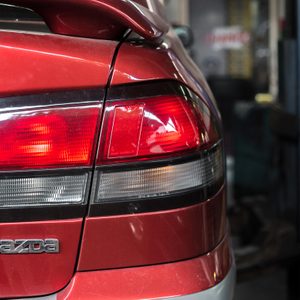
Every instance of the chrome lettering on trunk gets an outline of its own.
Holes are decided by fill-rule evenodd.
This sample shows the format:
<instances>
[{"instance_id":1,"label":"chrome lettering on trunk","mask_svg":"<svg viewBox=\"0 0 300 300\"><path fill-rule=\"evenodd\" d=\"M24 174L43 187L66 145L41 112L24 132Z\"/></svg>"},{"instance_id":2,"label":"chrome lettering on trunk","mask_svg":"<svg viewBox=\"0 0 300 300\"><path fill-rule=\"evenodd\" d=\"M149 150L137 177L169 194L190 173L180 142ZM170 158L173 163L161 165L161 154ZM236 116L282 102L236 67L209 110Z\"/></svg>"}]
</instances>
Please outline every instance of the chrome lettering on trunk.
<instances>
[{"instance_id":1,"label":"chrome lettering on trunk","mask_svg":"<svg viewBox=\"0 0 300 300\"><path fill-rule=\"evenodd\" d=\"M30 254L53 253L59 253L59 240L57 239L19 239L13 240L7 239L3 239L1 240L0 241L0 254Z\"/></svg>"}]
</instances>

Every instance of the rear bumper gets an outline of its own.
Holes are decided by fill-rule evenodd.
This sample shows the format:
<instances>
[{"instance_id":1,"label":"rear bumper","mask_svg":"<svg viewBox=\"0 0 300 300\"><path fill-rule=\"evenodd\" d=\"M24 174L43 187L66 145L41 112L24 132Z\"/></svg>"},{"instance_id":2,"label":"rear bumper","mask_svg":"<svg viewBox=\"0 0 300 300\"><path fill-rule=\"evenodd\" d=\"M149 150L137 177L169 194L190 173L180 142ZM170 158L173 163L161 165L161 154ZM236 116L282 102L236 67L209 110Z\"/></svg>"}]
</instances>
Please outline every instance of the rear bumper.
<instances>
[{"instance_id":1,"label":"rear bumper","mask_svg":"<svg viewBox=\"0 0 300 300\"><path fill-rule=\"evenodd\" d=\"M235 281L236 273L235 266L233 265L227 276L220 283L213 287L204 291L188 295L181 296L177 297L167 298L162 298L166 300L168 299L175 300L232 300L234 295ZM32 298L32 300L58 300L58 294L53 295L44 297ZM66 299L76 299L71 296ZM23 300L31 300L27 298ZM85 298L86 300L90 298ZM79 299L85 299L81 298Z\"/></svg>"},{"instance_id":2,"label":"rear bumper","mask_svg":"<svg viewBox=\"0 0 300 300\"><path fill-rule=\"evenodd\" d=\"M216 249L207 254L193 259L172 263L139 267L83 272L77 272L67 287L58 293L45 297L31 298L37 300L70 300L74 299L91 300L97 299L108 300L132 300L155 299L194 300L232 300L235 282L235 269L231 251L227 236L219 245Z\"/></svg>"},{"instance_id":3,"label":"rear bumper","mask_svg":"<svg viewBox=\"0 0 300 300\"><path fill-rule=\"evenodd\" d=\"M180 300L232 300L234 296L235 283L236 279L236 269L234 264L233 264L230 271L223 281L222 281L218 284L212 288L196 293L188 295L177 297L170 298L166 298L164 299Z\"/></svg>"}]
</instances>

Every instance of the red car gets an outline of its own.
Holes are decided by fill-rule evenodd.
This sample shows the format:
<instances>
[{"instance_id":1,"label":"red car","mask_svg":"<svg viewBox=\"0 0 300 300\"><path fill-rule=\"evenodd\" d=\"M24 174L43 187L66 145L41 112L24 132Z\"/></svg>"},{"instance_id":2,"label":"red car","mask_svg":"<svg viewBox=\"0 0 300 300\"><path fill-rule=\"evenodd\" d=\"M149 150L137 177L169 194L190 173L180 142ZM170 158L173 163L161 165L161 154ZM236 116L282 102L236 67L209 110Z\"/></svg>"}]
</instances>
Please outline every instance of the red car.
<instances>
[{"instance_id":1,"label":"red car","mask_svg":"<svg viewBox=\"0 0 300 300\"><path fill-rule=\"evenodd\" d=\"M15 22L0 20L6 27L0 31L0 223L0 298L69 299L198 299L231 300L233 296L235 270L228 235L224 173L224 159L220 117L212 95L204 78L186 53L181 43L164 18L161 2L149 0L1 0L1 8L19 11L16 6L35 11L48 26L50 32L28 31L26 25L43 26L43 22L15 17ZM14 29L17 24L23 31Z\"/></svg>"}]
</instances>

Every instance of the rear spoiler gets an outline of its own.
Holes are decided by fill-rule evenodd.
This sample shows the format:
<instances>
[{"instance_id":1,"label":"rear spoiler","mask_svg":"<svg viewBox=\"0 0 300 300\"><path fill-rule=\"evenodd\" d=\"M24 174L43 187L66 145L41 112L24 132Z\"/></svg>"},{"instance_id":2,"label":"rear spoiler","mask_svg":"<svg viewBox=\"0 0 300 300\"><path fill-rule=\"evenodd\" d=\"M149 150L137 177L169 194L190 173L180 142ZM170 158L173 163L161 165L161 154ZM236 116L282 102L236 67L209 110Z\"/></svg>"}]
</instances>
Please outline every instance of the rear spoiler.
<instances>
[{"instance_id":1,"label":"rear spoiler","mask_svg":"<svg viewBox=\"0 0 300 300\"><path fill-rule=\"evenodd\" d=\"M91 38L108 39L114 39L122 35L128 27L144 38L151 41L160 41L169 30L169 26L159 15L145 7L131 0L0 0L0 3L24 7L32 10L39 14L44 20L52 32L60 34Z\"/></svg>"}]
</instances>

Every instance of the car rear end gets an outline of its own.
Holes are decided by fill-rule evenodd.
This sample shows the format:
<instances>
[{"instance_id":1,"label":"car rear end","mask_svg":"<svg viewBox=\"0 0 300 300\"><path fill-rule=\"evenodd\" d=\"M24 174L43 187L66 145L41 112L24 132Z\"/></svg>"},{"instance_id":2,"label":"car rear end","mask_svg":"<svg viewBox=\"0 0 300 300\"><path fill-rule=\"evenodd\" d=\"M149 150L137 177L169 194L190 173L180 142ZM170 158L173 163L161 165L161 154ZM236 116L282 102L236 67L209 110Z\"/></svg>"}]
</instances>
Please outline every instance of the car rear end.
<instances>
[{"instance_id":1,"label":"car rear end","mask_svg":"<svg viewBox=\"0 0 300 300\"><path fill-rule=\"evenodd\" d=\"M8 20L4 20L6 30L0 31L1 83L0 90L0 232L0 298L85 299L232 299L235 275L226 219L225 171L221 123L217 108L204 78L186 54L178 40L160 17L159 4L155 1L95 1L63 1L46 8L37 1L6 0L1 2L29 7L42 15L53 33L41 32L41 21L28 20L30 27L38 26L38 32L21 32L10 29ZM4 9L16 11L16 7L6 6ZM98 23L99 15L106 21ZM86 19L94 26L86 25Z\"/></svg>"}]
</instances>

